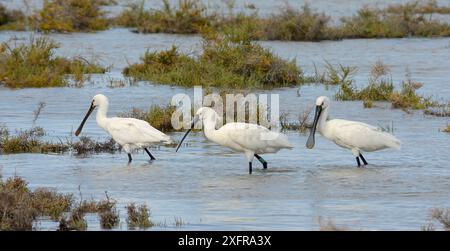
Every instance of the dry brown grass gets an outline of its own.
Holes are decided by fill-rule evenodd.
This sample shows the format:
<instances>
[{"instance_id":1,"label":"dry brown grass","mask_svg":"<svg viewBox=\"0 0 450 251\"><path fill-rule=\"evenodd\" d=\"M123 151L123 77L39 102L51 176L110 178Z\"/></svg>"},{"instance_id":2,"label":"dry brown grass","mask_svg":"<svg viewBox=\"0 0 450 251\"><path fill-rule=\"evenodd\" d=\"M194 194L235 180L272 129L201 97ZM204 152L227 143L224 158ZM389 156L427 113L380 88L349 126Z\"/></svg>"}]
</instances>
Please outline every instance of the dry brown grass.
<instances>
[{"instance_id":1,"label":"dry brown grass","mask_svg":"<svg viewBox=\"0 0 450 251\"><path fill-rule=\"evenodd\" d=\"M131 203L127 205L127 210L128 216L127 220L128 228L131 229L139 228L144 229L148 228L153 226L154 224L150 219L150 212L146 205L142 205L136 206L136 204L135 203Z\"/></svg>"},{"instance_id":2,"label":"dry brown grass","mask_svg":"<svg viewBox=\"0 0 450 251\"><path fill-rule=\"evenodd\" d=\"M435 225L438 224L443 229L441 230L450 231L450 209L440 208L432 208L429 213L429 223L422 227L423 232L424 231L431 231L438 230L437 226Z\"/></svg>"}]
</instances>

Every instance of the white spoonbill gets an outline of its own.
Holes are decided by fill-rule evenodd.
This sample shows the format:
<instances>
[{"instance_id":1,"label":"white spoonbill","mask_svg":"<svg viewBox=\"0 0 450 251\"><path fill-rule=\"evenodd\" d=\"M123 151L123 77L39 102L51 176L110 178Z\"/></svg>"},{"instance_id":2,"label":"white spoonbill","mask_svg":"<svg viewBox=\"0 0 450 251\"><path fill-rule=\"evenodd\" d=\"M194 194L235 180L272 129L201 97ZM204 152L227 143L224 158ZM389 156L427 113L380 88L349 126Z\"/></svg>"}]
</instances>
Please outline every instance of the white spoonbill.
<instances>
[{"instance_id":1,"label":"white spoonbill","mask_svg":"<svg viewBox=\"0 0 450 251\"><path fill-rule=\"evenodd\" d=\"M400 149L401 142L391 134L384 132L373 126L360 122L339 119L327 120L330 107L330 101L328 97L323 96L316 98L316 106L314 122L308 140L306 144L307 148L312 149L316 143L314 137L316 128L322 136L332 141L339 146L345 148L350 149L355 157L359 168L361 165L359 158L363 161L364 165L368 164L362 154L364 152L370 152L390 148Z\"/></svg>"},{"instance_id":2,"label":"white spoonbill","mask_svg":"<svg viewBox=\"0 0 450 251\"><path fill-rule=\"evenodd\" d=\"M89 116L96 107L98 107L96 118L97 124L103 129L110 134L115 141L122 146L124 150L128 155L129 163L132 161L131 153L133 150L143 148L152 160L155 160L155 158L146 147L159 143L172 143L171 138L153 127L145 121L132 118L120 118L116 117L108 118L107 114L109 103L107 97L101 94L98 94L93 97L90 108L85 116L78 129L76 130L75 135L78 136L81 132L85 123Z\"/></svg>"},{"instance_id":3,"label":"white spoonbill","mask_svg":"<svg viewBox=\"0 0 450 251\"><path fill-rule=\"evenodd\" d=\"M196 113L190 129L186 133L177 147L177 152L186 137L193 128L197 121L202 121L204 134L207 139L220 145L230 148L235 151L244 152L249 164L249 173L252 174L252 161L255 156L262 164L264 169L267 169L267 162L258 154L271 153L275 153L284 148L290 149L294 147L289 142L287 136L283 134L271 131L265 127L254 124L244 123L228 123L216 130L216 124L220 117L213 109L206 107L201 107Z\"/></svg>"}]
</instances>

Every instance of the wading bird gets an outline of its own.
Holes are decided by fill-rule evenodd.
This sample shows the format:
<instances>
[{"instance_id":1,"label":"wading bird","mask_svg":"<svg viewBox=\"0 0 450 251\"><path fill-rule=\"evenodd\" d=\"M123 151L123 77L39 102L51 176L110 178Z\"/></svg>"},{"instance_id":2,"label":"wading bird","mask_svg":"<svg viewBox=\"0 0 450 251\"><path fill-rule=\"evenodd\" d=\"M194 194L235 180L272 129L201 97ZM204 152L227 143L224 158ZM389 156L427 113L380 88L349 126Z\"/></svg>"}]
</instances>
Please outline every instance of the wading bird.
<instances>
[{"instance_id":1,"label":"wading bird","mask_svg":"<svg viewBox=\"0 0 450 251\"><path fill-rule=\"evenodd\" d=\"M317 129L322 136L332 141L339 146L351 150L356 159L358 167L361 167L360 158L365 166L368 164L362 154L364 152L370 152L389 148L400 149L401 142L391 134L382 131L373 126L360 122L337 119L329 120L327 122L330 106L330 101L328 97L322 96L316 99L315 117L308 140L306 144L307 148L312 149L315 144L315 140L314 136Z\"/></svg>"},{"instance_id":2,"label":"wading bird","mask_svg":"<svg viewBox=\"0 0 450 251\"><path fill-rule=\"evenodd\" d=\"M190 129L185 134L177 147L176 152L178 150L189 133L194 127L197 121L202 121L204 134L207 139L220 145L230 148L235 151L244 152L249 164L249 173L252 174L252 161L255 156L262 164L264 169L267 169L267 162L258 154L271 153L275 153L284 148L290 149L294 147L289 142L287 136L281 133L273 132L266 128L255 124L243 123L228 123L216 130L216 125L220 118L218 114L213 109L206 107L201 107L196 113Z\"/></svg>"},{"instance_id":3,"label":"wading bird","mask_svg":"<svg viewBox=\"0 0 450 251\"><path fill-rule=\"evenodd\" d=\"M168 136L153 127L145 121L132 118L120 118L116 117L108 118L107 114L109 103L107 97L101 94L98 94L93 97L90 108L85 116L78 129L76 130L75 135L78 136L81 132L86 121L94 109L98 107L96 118L97 124L107 132L108 132L115 141L122 146L124 150L128 155L129 163L131 163L132 159L131 154L133 150L143 148L149 156L151 160L155 160L155 158L146 147L160 143L170 144L172 141L169 136Z\"/></svg>"}]
</instances>

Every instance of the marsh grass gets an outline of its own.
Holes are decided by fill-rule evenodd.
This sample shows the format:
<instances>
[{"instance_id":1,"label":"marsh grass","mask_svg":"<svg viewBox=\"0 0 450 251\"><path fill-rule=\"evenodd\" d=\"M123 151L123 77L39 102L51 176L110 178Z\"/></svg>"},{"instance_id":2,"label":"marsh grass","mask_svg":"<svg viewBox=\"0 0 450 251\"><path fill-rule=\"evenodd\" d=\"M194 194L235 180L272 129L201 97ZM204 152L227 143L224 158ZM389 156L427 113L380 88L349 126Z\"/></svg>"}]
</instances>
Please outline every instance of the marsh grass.
<instances>
[{"instance_id":1,"label":"marsh grass","mask_svg":"<svg viewBox=\"0 0 450 251\"><path fill-rule=\"evenodd\" d=\"M431 97L424 97L416 93L416 90L422 87L422 83L415 82L411 80L407 80L402 83L402 87L400 91L395 91L391 94L390 99L393 108L408 109L415 109L413 110L421 109L425 109L431 107L438 106L438 103L431 100Z\"/></svg>"},{"instance_id":2,"label":"marsh grass","mask_svg":"<svg viewBox=\"0 0 450 251\"><path fill-rule=\"evenodd\" d=\"M210 25L210 22L215 19L206 12L206 6L197 0L179 0L178 5L174 6L171 5L168 0L163 0L163 8L160 10L144 10L144 2L131 4L116 19L116 24L120 26L131 27L136 27L137 32L146 33L169 33L186 34L199 33L202 27Z\"/></svg>"},{"instance_id":3,"label":"marsh grass","mask_svg":"<svg viewBox=\"0 0 450 251\"><path fill-rule=\"evenodd\" d=\"M11 10L7 9L4 5L0 3L0 30L22 30L20 31L26 30L27 20L30 17L26 17L24 13L20 10Z\"/></svg>"},{"instance_id":4,"label":"marsh grass","mask_svg":"<svg viewBox=\"0 0 450 251\"><path fill-rule=\"evenodd\" d=\"M371 74L369 77L368 85L364 89L358 90L354 85L352 79L346 79L346 81L341 81L339 90L334 97L338 100L364 100L368 108L370 106L372 101L387 101L390 99L390 95L393 93L394 87L392 79L388 74L389 72L386 66L385 66L380 62L378 62L372 67Z\"/></svg>"},{"instance_id":5,"label":"marsh grass","mask_svg":"<svg viewBox=\"0 0 450 251\"><path fill-rule=\"evenodd\" d=\"M69 139L65 141L61 140L57 143L46 141L42 139L46 134L43 128L39 127L34 127L27 130L19 130L13 136L5 126L0 125L0 154L34 153L57 153L61 154L71 150L76 156L85 156L89 154L104 152L110 153L114 153L121 150L120 146L112 139L105 141L96 141L87 137L80 137L79 141L73 141Z\"/></svg>"},{"instance_id":6,"label":"marsh grass","mask_svg":"<svg viewBox=\"0 0 450 251\"><path fill-rule=\"evenodd\" d=\"M47 216L56 221L62 214L70 209L73 200L71 194L60 194L55 191L43 188L36 189L34 192L30 190L26 181L19 177L14 176L4 181L0 178L0 230L32 230L33 225L33 221L42 216Z\"/></svg>"},{"instance_id":7,"label":"marsh grass","mask_svg":"<svg viewBox=\"0 0 450 251\"><path fill-rule=\"evenodd\" d=\"M137 108L132 108L130 111L118 114L119 117L125 117L134 118L146 121L155 128L164 132L174 131L174 128L172 127L171 118L173 113L176 109L176 107L169 105L152 105L147 111Z\"/></svg>"},{"instance_id":8,"label":"marsh grass","mask_svg":"<svg viewBox=\"0 0 450 251\"><path fill-rule=\"evenodd\" d=\"M134 228L146 229L151 227L155 225L150 220L150 212L146 205L142 205L136 206L136 204L135 203L131 203L127 205L127 212L128 216L126 221L129 229L136 229Z\"/></svg>"},{"instance_id":9,"label":"marsh grass","mask_svg":"<svg viewBox=\"0 0 450 251\"><path fill-rule=\"evenodd\" d=\"M121 150L120 146L111 138L109 140L105 141L96 141L91 138L82 136L81 138L80 136L79 141L77 141L72 143L68 143L68 144L73 150L75 154L76 155L81 156L85 156L89 154L96 153L106 152L107 153L113 153L117 152Z\"/></svg>"},{"instance_id":10,"label":"marsh grass","mask_svg":"<svg viewBox=\"0 0 450 251\"><path fill-rule=\"evenodd\" d=\"M415 13L424 14L450 14L450 6L439 6L436 0L419 1L417 0L404 4L394 4L387 7L386 11L388 12L395 13L399 13L407 11L411 11Z\"/></svg>"},{"instance_id":11,"label":"marsh grass","mask_svg":"<svg viewBox=\"0 0 450 251\"><path fill-rule=\"evenodd\" d=\"M153 81L157 83L178 85L186 87L191 87L195 86L245 89L258 88L269 88L298 85L302 83L303 72L296 65L295 61L286 61L275 55L269 50L251 41L249 33L244 30L221 33L210 30L204 32L202 44L203 51L200 55L193 57L180 53L175 46L165 51L157 52L147 51L139 63L129 65L123 72L125 76L133 77L139 80Z\"/></svg>"},{"instance_id":12,"label":"marsh grass","mask_svg":"<svg viewBox=\"0 0 450 251\"><path fill-rule=\"evenodd\" d=\"M40 127L35 127L28 130L18 131L16 135L10 135L9 130L4 126L0 131L0 154L25 153L61 153L69 150L69 146L62 143L55 143L43 141L42 138L45 135L45 131Z\"/></svg>"},{"instance_id":13,"label":"marsh grass","mask_svg":"<svg viewBox=\"0 0 450 251\"><path fill-rule=\"evenodd\" d=\"M316 65L314 66L315 70L315 75L309 78L312 79L307 82L321 83L328 85L349 85L353 83L353 77L357 71L357 67L351 66L345 66L341 64L334 65L327 61L325 61L325 71L322 73L319 72Z\"/></svg>"},{"instance_id":14,"label":"marsh grass","mask_svg":"<svg viewBox=\"0 0 450 251\"><path fill-rule=\"evenodd\" d=\"M403 5L388 6L384 9L375 8L367 6L360 9L354 16L341 19L342 24L339 28L343 38L398 38L416 36L414 37L450 36L450 25L428 16L421 12L417 1Z\"/></svg>"},{"instance_id":15,"label":"marsh grass","mask_svg":"<svg viewBox=\"0 0 450 251\"><path fill-rule=\"evenodd\" d=\"M0 84L10 88L49 87L61 87L69 85L69 80L74 80L80 86L85 79L85 74L100 73L104 73L106 69L94 63L91 63L84 59L80 58L75 58L71 59L55 56L55 51L59 46L55 41L45 37L33 37L32 35L27 43L16 44L13 46L6 42L0 44Z\"/></svg>"},{"instance_id":16,"label":"marsh grass","mask_svg":"<svg viewBox=\"0 0 450 251\"><path fill-rule=\"evenodd\" d=\"M171 105L164 106L152 105L146 114L145 118L143 119L153 126L164 132L172 131L173 129L171 122L171 117L176 108L173 106L169 106Z\"/></svg>"},{"instance_id":17,"label":"marsh grass","mask_svg":"<svg viewBox=\"0 0 450 251\"><path fill-rule=\"evenodd\" d=\"M339 38L339 34L330 26L329 22L331 18L325 14L313 11L307 3L299 9L294 8L286 3L277 13L273 14L268 18L265 18L260 21L261 25L259 26L262 30L262 38L269 40L279 40L302 41L310 41L333 40Z\"/></svg>"},{"instance_id":18,"label":"marsh grass","mask_svg":"<svg viewBox=\"0 0 450 251\"><path fill-rule=\"evenodd\" d=\"M88 228L87 222L85 219L85 212L80 207L76 207L70 211L70 216L66 217L66 216L60 218L59 222L58 231L84 231Z\"/></svg>"},{"instance_id":19,"label":"marsh grass","mask_svg":"<svg viewBox=\"0 0 450 251\"><path fill-rule=\"evenodd\" d=\"M332 21L330 16L313 10L307 3L298 9L286 3L278 11L267 17L260 16L254 7L252 13L235 12L233 3L227 2L227 11L221 11L209 9L199 0L180 0L177 6L171 6L167 0L163 0L163 8L159 10L145 10L143 2L131 5L118 16L115 20L116 25L136 28L136 32L149 33L179 33L183 34L202 33L204 29L213 29L217 31L238 30L244 27L252 34L252 40L280 40L303 41L317 41L356 38L395 38L415 36L421 37L440 36L450 36L450 25L437 19L433 19L431 13L438 13L443 14L450 13L450 6L438 6L434 0L423 3L416 1L403 4L390 5L385 8L378 8L366 6L358 10L355 15Z\"/></svg>"},{"instance_id":20,"label":"marsh grass","mask_svg":"<svg viewBox=\"0 0 450 251\"><path fill-rule=\"evenodd\" d=\"M335 95L335 99L344 101L353 100L362 100L365 108L371 108L375 106L373 101L385 101L390 102L393 109L401 109L407 111L410 109L415 110L422 110L429 109L435 107L444 107L441 109L446 109L443 104L433 101L431 97L426 97L419 95L416 91L421 88L424 84L414 81L409 77L404 81L402 83L400 90L395 90L393 82L388 67L381 62L377 62L372 68L367 87L359 89L354 85L353 80L341 83L339 90ZM434 115L435 113L429 111L428 114Z\"/></svg>"},{"instance_id":21,"label":"marsh grass","mask_svg":"<svg viewBox=\"0 0 450 251\"><path fill-rule=\"evenodd\" d=\"M108 29L108 21L104 13L101 9L101 6L107 3L107 1L101 0L44 0L43 6L37 15L37 25L39 30L46 32L54 31L55 32L72 32L76 31L89 32Z\"/></svg>"},{"instance_id":22,"label":"marsh grass","mask_svg":"<svg viewBox=\"0 0 450 251\"><path fill-rule=\"evenodd\" d=\"M105 193L106 195L106 200L99 202L97 206L98 212L100 219L100 224L103 229L111 229L115 227L119 224L120 221L119 214L116 207L117 202L109 197L107 193Z\"/></svg>"},{"instance_id":23,"label":"marsh grass","mask_svg":"<svg viewBox=\"0 0 450 251\"><path fill-rule=\"evenodd\" d=\"M33 230L33 223L47 217L51 220L59 223L58 231L81 231L86 230L88 226L85 217L87 213L97 213L99 217L101 228L108 229L116 228L120 221L119 215L116 206L116 201L110 198L106 192L106 199L97 201L92 199L90 200L83 200L81 192L79 202L75 201L73 194L66 194L60 193L55 190L46 188L39 188L32 190L28 187L28 183L20 177L14 176L4 180L0 178L0 231L16 231ZM132 203L127 206L128 212L128 217L127 222L130 226L144 229L154 226L150 219L150 212L146 205L141 205L137 207ZM184 224L180 217L177 221L180 226Z\"/></svg>"}]
</instances>

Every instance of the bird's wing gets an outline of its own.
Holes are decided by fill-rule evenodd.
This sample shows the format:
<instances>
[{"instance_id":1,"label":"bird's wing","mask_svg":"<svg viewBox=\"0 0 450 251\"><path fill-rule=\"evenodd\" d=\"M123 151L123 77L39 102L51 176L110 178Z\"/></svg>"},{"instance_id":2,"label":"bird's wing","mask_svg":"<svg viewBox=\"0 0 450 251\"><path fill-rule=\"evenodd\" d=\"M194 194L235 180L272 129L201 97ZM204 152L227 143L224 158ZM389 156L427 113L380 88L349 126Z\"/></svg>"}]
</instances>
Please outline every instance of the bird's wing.
<instances>
[{"instance_id":1,"label":"bird's wing","mask_svg":"<svg viewBox=\"0 0 450 251\"><path fill-rule=\"evenodd\" d=\"M245 149L253 149L257 152L271 149L290 148L293 146L288 142L286 135L277 132L273 132L266 128L255 124L241 123L228 123L218 130L227 134L229 139L236 144L240 146Z\"/></svg>"},{"instance_id":2,"label":"bird's wing","mask_svg":"<svg viewBox=\"0 0 450 251\"><path fill-rule=\"evenodd\" d=\"M369 151L373 151L382 149L390 147L394 148L398 148L400 144L400 141L390 134L382 131L376 127L365 123L353 121L339 120L332 120L330 125L331 125L334 136L334 141L339 144L351 148L356 147L362 150Z\"/></svg>"},{"instance_id":3,"label":"bird's wing","mask_svg":"<svg viewBox=\"0 0 450 251\"><path fill-rule=\"evenodd\" d=\"M148 123L145 121L132 118L111 118L107 126L108 131L117 142L138 144L157 143L170 143L171 141L170 137L158 130L154 128Z\"/></svg>"}]
</instances>

